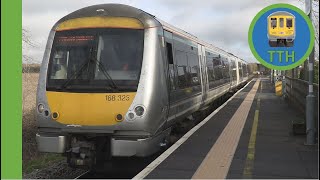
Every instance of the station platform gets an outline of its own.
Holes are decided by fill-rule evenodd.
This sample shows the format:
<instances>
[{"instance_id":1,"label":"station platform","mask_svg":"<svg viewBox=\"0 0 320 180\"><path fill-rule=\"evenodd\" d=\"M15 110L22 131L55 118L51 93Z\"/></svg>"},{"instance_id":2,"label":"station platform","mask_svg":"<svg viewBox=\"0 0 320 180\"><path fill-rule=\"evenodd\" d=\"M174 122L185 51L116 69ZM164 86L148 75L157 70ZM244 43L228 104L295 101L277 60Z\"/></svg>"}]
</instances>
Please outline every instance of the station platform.
<instances>
[{"instance_id":1,"label":"station platform","mask_svg":"<svg viewBox=\"0 0 320 180\"><path fill-rule=\"evenodd\" d=\"M305 135L294 135L292 129L292 120L304 118L302 114L292 108L280 97L275 95L275 88L268 78L255 78L239 91L220 107L213 112L205 119L187 133L179 140L156 159L132 179L223 179L227 178L234 179L243 178L247 179L258 178L268 179L319 178L318 173L318 145L314 146L310 146L304 145L305 139Z\"/></svg>"}]
</instances>

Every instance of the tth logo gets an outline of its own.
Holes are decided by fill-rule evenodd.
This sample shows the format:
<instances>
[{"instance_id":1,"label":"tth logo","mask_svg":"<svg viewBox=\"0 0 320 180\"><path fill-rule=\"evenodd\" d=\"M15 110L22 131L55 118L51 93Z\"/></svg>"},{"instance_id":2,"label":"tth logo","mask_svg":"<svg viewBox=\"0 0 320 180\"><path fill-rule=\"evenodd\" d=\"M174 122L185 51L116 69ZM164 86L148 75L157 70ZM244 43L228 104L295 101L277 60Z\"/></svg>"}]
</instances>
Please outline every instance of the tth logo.
<instances>
[{"instance_id":1,"label":"tth logo","mask_svg":"<svg viewBox=\"0 0 320 180\"><path fill-rule=\"evenodd\" d=\"M263 9L255 16L250 26L248 35L249 45L252 52L259 62L269 68L279 70L288 70L300 65L307 59L313 48L315 39L313 26L309 18L303 11L296 7L288 4L274 4Z\"/></svg>"}]
</instances>

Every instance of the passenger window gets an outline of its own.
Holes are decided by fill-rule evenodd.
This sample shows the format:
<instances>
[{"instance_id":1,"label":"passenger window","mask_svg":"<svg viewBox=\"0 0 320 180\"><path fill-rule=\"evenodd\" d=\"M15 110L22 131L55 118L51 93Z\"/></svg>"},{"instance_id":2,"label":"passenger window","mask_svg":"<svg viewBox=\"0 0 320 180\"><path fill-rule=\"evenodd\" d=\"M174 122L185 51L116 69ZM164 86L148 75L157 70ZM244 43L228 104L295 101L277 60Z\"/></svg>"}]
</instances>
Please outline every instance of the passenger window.
<instances>
[{"instance_id":1,"label":"passenger window","mask_svg":"<svg viewBox=\"0 0 320 180\"><path fill-rule=\"evenodd\" d=\"M223 79L222 70L222 65L220 57L220 55L215 55L216 57L213 58L213 64L214 68L215 80L218 80Z\"/></svg>"},{"instance_id":2,"label":"passenger window","mask_svg":"<svg viewBox=\"0 0 320 180\"><path fill-rule=\"evenodd\" d=\"M229 66L230 66L227 58L223 58L223 62L222 60L223 66L223 77L226 79L230 78L229 70Z\"/></svg>"},{"instance_id":3,"label":"passenger window","mask_svg":"<svg viewBox=\"0 0 320 180\"><path fill-rule=\"evenodd\" d=\"M281 25L279 25L281 28L284 27L284 19L282 18L279 19L280 22L278 23Z\"/></svg>"},{"instance_id":4,"label":"passenger window","mask_svg":"<svg viewBox=\"0 0 320 180\"><path fill-rule=\"evenodd\" d=\"M210 57L206 57L206 62L208 77L209 82L213 82L215 78L213 70L213 62Z\"/></svg>"},{"instance_id":5,"label":"passenger window","mask_svg":"<svg viewBox=\"0 0 320 180\"><path fill-rule=\"evenodd\" d=\"M187 69L188 65L187 60L187 56L185 52L180 51L176 51L175 55L177 63L178 80L178 84L179 88L183 89L184 88L188 87L187 73L188 71Z\"/></svg>"},{"instance_id":6,"label":"passenger window","mask_svg":"<svg viewBox=\"0 0 320 180\"><path fill-rule=\"evenodd\" d=\"M243 75L246 76L247 76L247 69L246 64L242 64Z\"/></svg>"},{"instance_id":7,"label":"passenger window","mask_svg":"<svg viewBox=\"0 0 320 180\"><path fill-rule=\"evenodd\" d=\"M211 89L219 86L226 82L224 79L230 78L229 69L230 67L229 62L227 58L221 57L221 55L213 53L211 53L211 55L206 58L207 74L208 74L209 88Z\"/></svg>"},{"instance_id":8,"label":"passenger window","mask_svg":"<svg viewBox=\"0 0 320 180\"><path fill-rule=\"evenodd\" d=\"M286 21L286 26L289 28L291 28L293 23L292 24L293 20L291 18L287 18Z\"/></svg>"},{"instance_id":9,"label":"passenger window","mask_svg":"<svg viewBox=\"0 0 320 180\"><path fill-rule=\"evenodd\" d=\"M190 68L190 76L189 83L190 81L192 86L197 85L201 84L200 83L200 75L198 56L196 54L188 53L188 64Z\"/></svg>"},{"instance_id":10,"label":"passenger window","mask_svg":"<svg viewBox=\"0 0 320 180\"><path fill-rule=\"evenodd\" d=\"M277 18L271 18L271 26L272 28L276 28L277 26Z\"/></svg>"}]
</instances>

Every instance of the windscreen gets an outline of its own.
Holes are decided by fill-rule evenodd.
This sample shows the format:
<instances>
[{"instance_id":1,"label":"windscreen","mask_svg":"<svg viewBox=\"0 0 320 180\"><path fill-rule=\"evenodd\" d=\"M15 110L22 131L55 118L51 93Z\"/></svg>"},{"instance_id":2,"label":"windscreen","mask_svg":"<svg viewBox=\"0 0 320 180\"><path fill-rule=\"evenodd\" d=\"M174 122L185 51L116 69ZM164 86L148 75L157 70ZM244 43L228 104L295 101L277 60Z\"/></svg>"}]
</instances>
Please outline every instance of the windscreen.
<instances>
[{"instance_id":1,"label":"windscreen","mask_svg":"<svg viewBox=\"0 0 320 180\"><path fill-rule=\"evenodd\" d=\"M292 19L291 18L287 18L286 21L286 26L290 28L291 26L292 28Z\"/></svg>"},{"instance_id":2,"label":"windscreen","mask_svg":"<svg viewBox=\"0 0 320 180\"><path fill-rule=\"evenodd\" d=\"M277 18L271 18L271 26L272 28L276 28L277 26Z\"/></svg>"},{"instance_id":3,"label":"windscreen","mask_svg":"<svg viewBox=\"0 0 320 180\"><path fill-rule=\"evenodd\" d=\"M100 92L119 91L136 91L138 85L143 55L143 30L135 29L82 29L80 30L75 30L56 32L55 38L51 52L48 70L47 90L70 91Z\"/></svg>"},{"instance_id":4,"label":"windscreen","mask_svg":"<svg viewBox=\"0 0 320 180\"><path fill-rule=\"evenodd\" d=\"M279 24L281 25L279 25L281 28L284 27L284 18L280 18L279 21L280 21Z\"/></svg>"}]
</instances>

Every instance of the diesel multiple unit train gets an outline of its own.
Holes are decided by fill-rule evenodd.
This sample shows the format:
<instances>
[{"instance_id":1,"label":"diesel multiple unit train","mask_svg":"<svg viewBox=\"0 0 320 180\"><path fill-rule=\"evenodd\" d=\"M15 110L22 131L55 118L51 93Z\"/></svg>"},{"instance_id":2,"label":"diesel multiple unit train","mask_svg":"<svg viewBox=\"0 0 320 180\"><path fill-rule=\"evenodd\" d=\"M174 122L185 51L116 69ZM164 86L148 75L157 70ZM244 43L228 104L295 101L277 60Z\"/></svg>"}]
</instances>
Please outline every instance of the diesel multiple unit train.
<instances>
[{"instance_id":1,"label":"diesel multiple unit train","mask_svg":"<svg viewBox=\"0 0 320 180\"><path fill-rule=\"evenodd\" d=\"M126 157L134 156L143 157L156 153L165 143L173 127L183 120L209 107L212 102L248 80L248 67L246 62L232 54L222 50L160 20L154 16L136 8L125 5L115 4L104 4L87 7L76 11L64 17L55 24L50 32L41 67L37 95L37 122L38 132L36 136L39 152L61 153L67 156L68 163L72 166L92 166L119 156Z\"/></svg>"}]
</instances>

